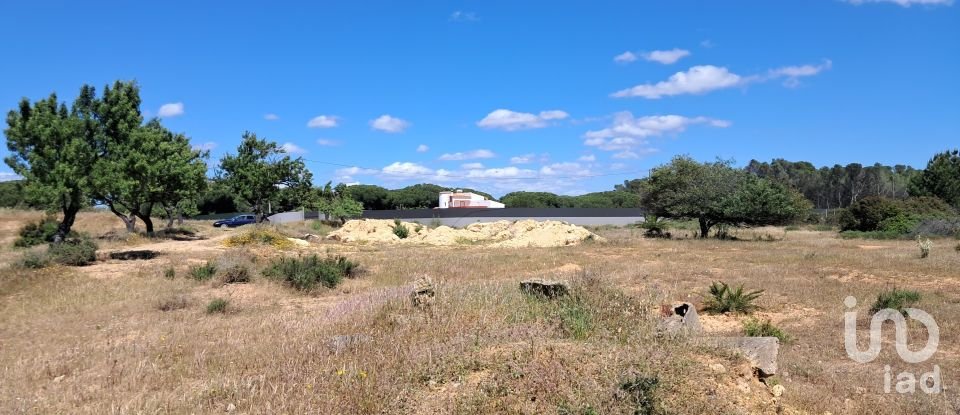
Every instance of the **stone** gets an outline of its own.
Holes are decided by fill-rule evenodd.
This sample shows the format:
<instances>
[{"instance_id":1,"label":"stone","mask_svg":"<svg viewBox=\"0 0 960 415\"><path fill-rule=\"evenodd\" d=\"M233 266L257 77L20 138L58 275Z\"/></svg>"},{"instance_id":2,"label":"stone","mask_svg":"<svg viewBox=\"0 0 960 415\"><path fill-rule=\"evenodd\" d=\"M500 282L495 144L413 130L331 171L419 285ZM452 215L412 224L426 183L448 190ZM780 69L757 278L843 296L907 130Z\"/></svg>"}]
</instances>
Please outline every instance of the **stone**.
<instances>
[{"instance_id":1,"label":"stone","mask_svg":"<svg viewBox=\"0 0 960 415\"><path fill-rule=\"evenodd\" d=\"M319 236L314 234L309 234L309 233L304 235L301 239L311 242L318 242L322 240L323 239Z\"/></svg>"},{"instance_id":2,"label":"stone","mask_svg":"<svg viewBox=\"0 0 960 415\"><path fill-rule=\"evenodd\" d=\"M661 312L662 317L658 328L661 332L690 334L694 333L698 334L703 331L695 306L691 303L684 302L671 305L661 305Z\"/></svg>"},{"instance_id":3,"label":"stone","mask_svg":"<svg viewBox=\"0 0 960 415\"><path fill-rule=\"evenodd\" d=\"M726 373L726 369L722 364L718 363L715 363L710 365L710 367L711 371L717 374L721 374Z\"/></svg>"},{"instance_id":4,"label":"stone","mask_svg":"<svg viewBox=\"0 0 960 415\"><path fill-rule=\"evenodd\" d=\"M58 383L62 382L65 378L65 375L60 375L56 377L53 380L54 383Z\"/></svg>"},{"instance_id":5,"label":"stone","mask_svg":"<svg viewBox=\"0 0 960 415\"><path fill-rule=\"evenodd\" d=\"M778 385L774 385L771 389L771 392L772 396L776 397L780 397L784 394L785 390L784 386L780 384L776 384Z\"/></svg>"},{"instance_id":6,"label":"stone","mask_svg":"<svg viewBox=\"0 0 960 415\"><path fill-rule=\"evenodd\" d=\"M411 293L411 297L414 307L424 307L432 305L435 297L435 286L433 280L428 276L422 276L415 281Z\"/></svg>"},{"instance_id":7,"label":"stone","mask_svg":"<svg viewBox=\"0 0 960 415\"><path fill-rule=\"evenodd\" d=\"M779 348L779 340L775 337L712 337L710 338L703 338L706 342L720 347L724 347L736 350L744 355L761 377L766 377L776 374L778 368L777 363Z\"/></svg>"},{"instance_id":8,"label":"stone","mask_svg":"<svg viewBox=\"0 0 960 415\"><path fill-rule=\"evenodd\" d=\"M235 404L231 403L229 404L228 404L226 408L226 412L232 412L236 410L236 408Z\"/></svg>"},{"instance_id":9,"label":"stone","mask_svg":"<svg viewBox=\"0 0 960 415\"><path fill-rule=\"evenodd\" d=\"M350 335L338 335L333 337L328 344L334 354L339 354L352 347L355 347L363 343L370 341L370 337L362 334L354 334Z\"/></svg>"},{"instance_id":10,"label":"stone","mask_svg":"<svg viewBox=\"0 0 960 415\"><path fill-rule=\"evenodd\" d=\"M569 287L563 282L538 278L531 279L520 281L520 290L525 294L538 296L550 299L561 297L569 294Z\"/></svg>"}]
</instances>

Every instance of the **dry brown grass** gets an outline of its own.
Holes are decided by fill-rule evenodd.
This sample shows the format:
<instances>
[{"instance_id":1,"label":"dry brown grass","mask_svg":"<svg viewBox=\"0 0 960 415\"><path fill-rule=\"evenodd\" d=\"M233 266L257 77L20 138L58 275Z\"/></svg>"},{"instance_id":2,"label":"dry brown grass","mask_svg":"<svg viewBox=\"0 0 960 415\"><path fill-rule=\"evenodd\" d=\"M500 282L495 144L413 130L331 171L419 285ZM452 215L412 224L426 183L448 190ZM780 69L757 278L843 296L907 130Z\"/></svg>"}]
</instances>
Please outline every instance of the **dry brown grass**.
<instances>
[{"instance_id":1,"label":"dry brown grass","mask_svg":"<svg viewBox=\"0 0 960 415\"><path fill-rule=\"evenodd\" d=\"M745 241L648 240L632 229L600 229L610 243L539 249L493 249L471 246L449 248L325 243L290 253L263 249L230 252L219 243L229 233L196 222L209 239L199 241L143 240L101 242L104 251L151 250L160 254L149 260L106 260L92 266L31 271L0 266L0 413L220 413L233 406L240 413L578 413L632 413L634 405L618 386L638 376L659 378L659 404L670 413L775 413L778 407L786 413L945 413L959 405L951 391L957 389L960 301L960 254L937 247L926 260L918 259L913 241L871 241L867 250L864 241L844 241L829 233L791 230L781 242L753 241L752 234L783 236L782 228L740 232ZM765 290L760 314L791 334L795 341L781 348L779 381L787 388L785 396L777 403L737 356L680 339L657 338L652 330L658 303L677 300L701 301L699 294L714 280ZM887 343L879 359L863 366L846 358L842 341L843 297L854 294L864 311L882 289L892 285L919 290L924 297L919 306L940 322L941 347L930 362L906 366ZM224 257L262 267L271 257L311 252L338 253L360 262L365 272L335 288L304 295L260 277L247 284L200 283L184 277L190 265ZM886 363L898 370L928 371L933 364L940 365L947 393L939 396L883 394L882 372ZM575 282L579 302L545 304L520 295L516 282L528 276L558 276ZM426 311L412 307L407 296L410 282L425 273L438 282L437 302ZM707 329L719 334L739 333L744 316L702 316ZM78 222L94 236L123 228L102 214L85 214ZM218 296L231 301L228 313L208 315L204 305ZM329 344L336 335L357 335L361 340L339 351ZM0 225L29 220L32 214L0 215ZM914 349L926 339L922 329L912 331ZM18 254L4 247L2 260L7 264ZM179 275L171 281L162 275L172 265ZM728 368L723 374L709 370L715 362Z\"/></svg>"}]
</instances>

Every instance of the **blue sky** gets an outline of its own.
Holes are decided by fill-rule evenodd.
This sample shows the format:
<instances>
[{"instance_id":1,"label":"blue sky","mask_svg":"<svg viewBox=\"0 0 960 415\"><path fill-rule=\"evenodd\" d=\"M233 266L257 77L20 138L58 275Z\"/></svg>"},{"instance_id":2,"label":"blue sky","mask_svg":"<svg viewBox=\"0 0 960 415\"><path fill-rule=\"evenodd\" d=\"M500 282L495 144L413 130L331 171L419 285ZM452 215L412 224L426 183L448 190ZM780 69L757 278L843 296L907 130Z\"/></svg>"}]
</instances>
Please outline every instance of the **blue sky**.
<instances>
[{"instance_id":1,"label":"blue sky","mask_svg":"<svg viewBox=\"0 0 960 415\"><path fill-rule=\"evenodd\" d=\"M822 165L847 162L923 165L933 153L960 144L960 7L948 0L638 1L543 2L493 1L385 1L296 3L227 1L158 2L16 2L3 5L0 14L0 108L14 109L20 97L41 98L53 91L70 101L84 82L100 87L118 78L140 82L145 116L161 115L166 126L189 135L195 144L212 150L211 163L236 148L245 129L283 144L307 160L318 184L328 180L398 186L421 182L480 188L498 195L515 190L544 190L567 194L606 190L682 153L701 159L767 160L779 157ZM0 165L0 178L11 177L10 168Z\"/></svg>"}]
</instances>

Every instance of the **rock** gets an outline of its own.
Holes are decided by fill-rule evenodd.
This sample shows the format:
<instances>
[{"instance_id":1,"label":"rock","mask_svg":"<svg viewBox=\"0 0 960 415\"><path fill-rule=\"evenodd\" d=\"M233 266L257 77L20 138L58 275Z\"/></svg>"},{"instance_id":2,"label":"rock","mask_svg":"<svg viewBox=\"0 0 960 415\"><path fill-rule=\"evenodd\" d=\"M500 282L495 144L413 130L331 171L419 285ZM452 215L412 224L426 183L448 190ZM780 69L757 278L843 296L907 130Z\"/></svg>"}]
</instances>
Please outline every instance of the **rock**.
<instances>
[{"instance_id":1,"label":"rock","mask_svg":"<svg viewBox=\"0 0 960 415\"><path fill-rule=\"evenodd\" d=\"M784 386L780 384L776 384L778 385L774 385L771 389L771 392L772 396L776 397L780 397L784 394L785 390Z\"/></svg>"},{"instance_id":2,"label":"rock","mask_svg":"<svg viewBox=\"0 0 960 415\"><path fill-rule=\"evenodd\" d=\"M56 377L53 380L54 383L58 383L62 382L65 378L65 375L60 375Z\"/></svg>"},{"instance_id":3,"label":"rock","mask_svg":"<svg viewBox=\"0 0 960 415\"><path fill-rule=\"evenodd\" d=\"M569 288L565 283L558 281L548 280L537 278L525 280L520 282L520 289L524 294L540 296L551 299L569 295Z\"/></svg>"},{"instance_id":4,"label":"rock","mask_svg":"<svg viewBox=\"0 0 960 415\"><path fill-rule=\"evenodd\" d=\"M411 298L414 306L419 307L425 307L430 305L433 303L435 296L435 288L433 280L428 276L422 276L415 281L413 285L413 289L411 292Z\"/></svg>"},{"instance_id":5,"label":"rock","mask_svg":"<svg viewBox=\"0 0 960 415\"><path fill-rule=\"evenodd\" d=\"M710 365L710 367L711 371L717 374L721 374L726 373L726 369L722 364L718 363L715 363Z\"/></svg>"},{"instance_id":6,"label":"rock","mask_svg":"<svg viewBox=\"0 0 960 415\"><path fill-rule=\"evenodd\" d=\"M703 338L706 342L717 346L729 348L736 350L743 354L751 364L759 373L762 378L776 374L777 370L777 360L779 349L779 340L775 337L714 337L712 338Z\"/></svg>"},{"instance_id":7,"label":"rock","mask_svg":"<svg viewBox=\"0 0 960 415\"><path fill-rule=\"evenodd\" d=\"M226 408L226 412L233 412L235 409L236 411L236 406L232 403L229 403Z\"/></svg>"},{"instance_id":8,"label":"rock","mask_svg":"<svg viewBox=\"0 0 960 415\"><path fill-rule=\"evenodd\" d=\"M323 239L319 236L314 234L309 234L309 233L304 235L301 239L311 242L318 242L322 240Z\"/></svg>"},{"instance_id":9,"label":"rock","mask_svg":"<svg viewBox=\"0 0 960 415\"><path fill-rule=\"evenodd\" d=\"M371 337L361 334L354 334L350 335L338 335L333 337L328 344L335 354L339 354L352 347L356 347L363 343L370 341Z\"/></svg>"},{"instance_id":10,"label":"rock","mask_svg":"<svg viewBox=\"0 0 960 415\"><path fill-rule=\"evenodd\" d=\"M658 328L661 332L672 333L685 333L683 334L700 333L703 331L696 309L693 304L684 302L671 305L662 305L660 310L663 316Z\"/></svg>"}]
</instances>

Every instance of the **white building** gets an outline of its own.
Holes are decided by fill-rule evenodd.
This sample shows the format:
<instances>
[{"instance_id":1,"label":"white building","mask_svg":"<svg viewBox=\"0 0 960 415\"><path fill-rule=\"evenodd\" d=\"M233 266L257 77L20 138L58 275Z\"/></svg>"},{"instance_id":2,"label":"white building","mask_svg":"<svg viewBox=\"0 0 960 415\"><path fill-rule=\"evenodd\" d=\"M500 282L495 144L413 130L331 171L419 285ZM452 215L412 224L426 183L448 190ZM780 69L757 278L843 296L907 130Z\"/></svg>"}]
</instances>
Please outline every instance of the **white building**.
<instances>
[{"instance_id":1,"label":"white building","mask_svg":"<svg viewBox=\"0 0 960 415\"><path fill-rule=\"evenodd\" d=\"M455 192L449 192L447 191L439 193L439 209L456 208L504 208L505 205L496 201L488 200L483 196L457 189Z\"/></svg>"}]
</instances>

